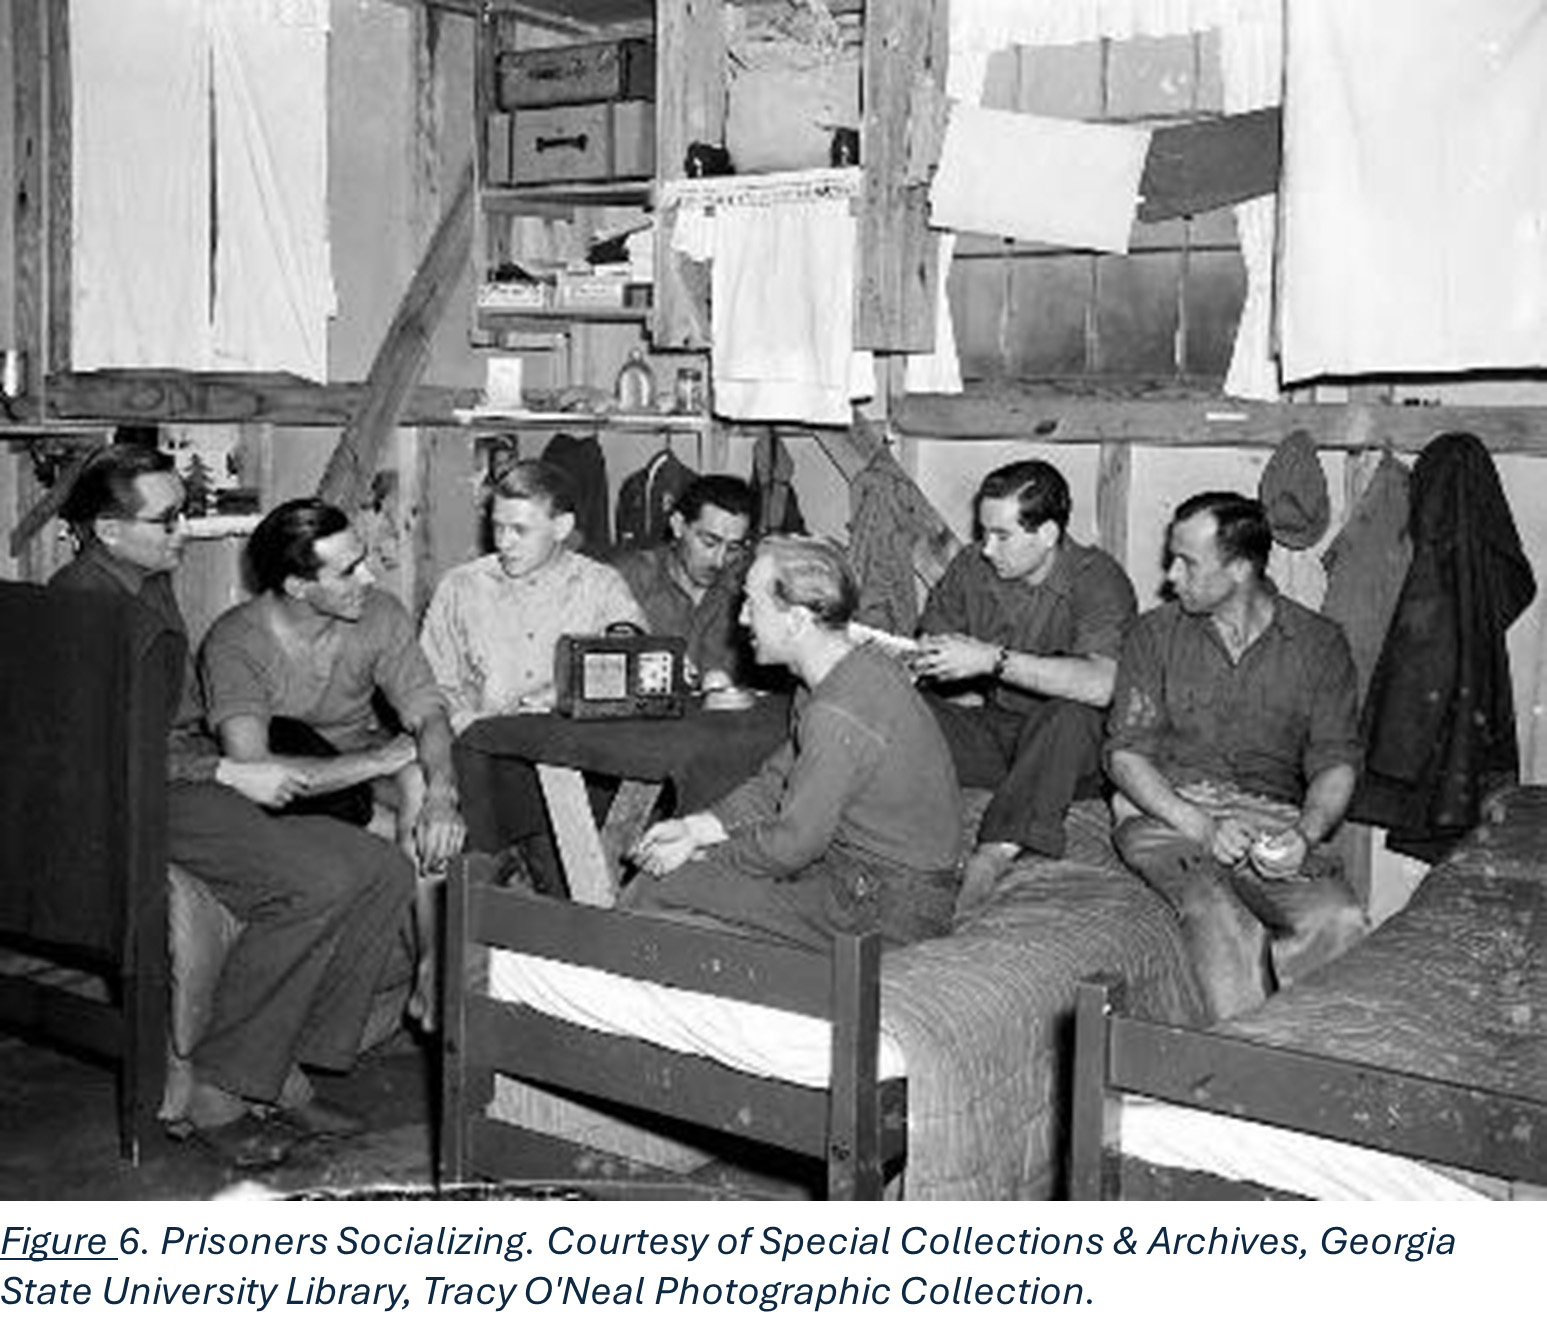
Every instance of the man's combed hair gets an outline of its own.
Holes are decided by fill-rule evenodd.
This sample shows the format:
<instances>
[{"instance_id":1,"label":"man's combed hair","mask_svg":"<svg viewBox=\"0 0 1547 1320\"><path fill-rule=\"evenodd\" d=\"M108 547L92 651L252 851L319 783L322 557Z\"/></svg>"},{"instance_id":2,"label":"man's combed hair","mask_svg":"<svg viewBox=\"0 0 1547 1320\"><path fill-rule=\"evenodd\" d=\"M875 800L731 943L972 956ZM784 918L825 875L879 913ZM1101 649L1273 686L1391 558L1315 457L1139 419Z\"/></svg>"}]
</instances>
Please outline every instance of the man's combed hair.
<instances>
[{"instance_id":1,"label":"man's combed hair","mask_svg":"<svg viewBox=\"0 0 1547 1320\"><path fill-rule=\"evenodd\" d=\"M525 499L543 504L551 517L576 511L576 498L572 481L562 468L540 459L529 459L514 462L493 476L488 488L490 499Z\"/></svg>"},{"instance_id":2,"label":"man's combed hair","mask_svg":"<svg viewBox=\"0 0 1547 1320\"><path fill-rule=\"evenodd\" d=\"M974 502L974 517L979 516L983 500L1016 498L1019 504L1018 519L1022 528L1030 532L1050 521L1056 524L1062 534L1067 528L1072 505L1068 483L1056 467L1042 460L1023 460L993 470L983 479Z\"/></svg>"},{"instance_id":3,"label":"man's combed hair","mask_svg":"<svg viewBox=\"0 0 1547 1320\"><path fill-rule=\"evenodd\" d=\"M824 627L836 631L844 629L858 609L859 591L857 580L842 550L830 541L814 537L775 535L764 538L758 545L756 554L769 558L773 569L772 591L775 598L787 607L802 606Z\"/></svg>"},{"instance_id":4,"label":"man's combed hair","mask_svg":"<svg viewBox=\"0 0 1547 1320\"><path fill-rule=\"evenodd\" d=\"M302 498L284 502L266 515L248 539L247 554L254 586L260 592L282 593L286 579L293 576L306 580L314 579L321 563L314 547L318 541L348 529L349 520L342 510L317 498Z\"/></svg>"},{"instance_id":5,"label":"man's combed hair","mask_svg":"<svg viewBox=\"0 0 1547 1320\"><path fill-rule=\"evenodd\" d=\"M133 517L140 512L141 502L135 489L135 481L144 476L175 471L172 456L154 447L137 444L112 444L94 455L83 468L62 505L59 515L82 537L90 535L96 518Z\"/></svg>"},{"instance_id":6,"label":"man's combed hair","mask_svg":"<svg viewBox=\"0 0 1547 1320\"><path fill-rule=\"evenodd\" d=\"M1245 559L1254 566L1259 577L1265 576L1273 542L1272 533L1263 504L1258 500L1230 491L1209 491L1192 496L1176 508L1173 523L1180 523L1204 513L1212 515L1216 524L1216 540L1222 559L1227 563Z\"/></svg>"},{"instance_id":7,"label":"man's combed hair","mask_svg":"<svg viewBox=\"0 0 1547 1320\"><path fill-rule=\"evenodd\" d=\"M689 524L695 522L706 505L717 507L728 514L745 518L755 526L757 515L757 495L749 483L741 478L724 474L710 474L695 478L683 492L674 509Z\"/></svg>"}]
</instances>

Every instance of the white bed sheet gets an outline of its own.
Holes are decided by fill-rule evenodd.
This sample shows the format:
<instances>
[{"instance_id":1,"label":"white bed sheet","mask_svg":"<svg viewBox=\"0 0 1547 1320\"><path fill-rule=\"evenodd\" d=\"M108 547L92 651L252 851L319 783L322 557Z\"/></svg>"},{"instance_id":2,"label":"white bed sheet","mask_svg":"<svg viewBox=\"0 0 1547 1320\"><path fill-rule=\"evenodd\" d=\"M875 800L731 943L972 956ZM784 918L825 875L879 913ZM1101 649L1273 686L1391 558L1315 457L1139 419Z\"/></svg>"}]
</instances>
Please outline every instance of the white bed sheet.
<instances>
[{"instance_id":1,"label":"white bed sheet","mask_svg":"<svg viewBox=\"0 0 1547 1320\"><path fill-rule=\"evenodd\" d=\"M1485 1175L1446 1169L1416 1160L1308 1134L1137 1096L1124 1096L1121 1102L1121 1153L1163 1166L1210 1173L1226 1179L1252 1181L1259 1185L1315 1199L1397 1201L1420 1200L1498 1200L1520 1195L1515 1184Z\"/></svg>"},{"instance_id":2,"label":"white bed sheet","mask_svg":"<svg viewBox=\"0 0 1547 1320\"><path fill-rule=\"evenodd\" d=\"M488 993L493 999L522 1004L571 1024L612 1035L638 1038L672 1051L706 1058L743 1073L824 1089L830 1078L830 1023L784 1010L646 982L600 970L505 950L491 950ZM883 1080L906 1075L901 1049L883 1032L879 1040L878 1077Z\"/></svg>"}]
</instances>

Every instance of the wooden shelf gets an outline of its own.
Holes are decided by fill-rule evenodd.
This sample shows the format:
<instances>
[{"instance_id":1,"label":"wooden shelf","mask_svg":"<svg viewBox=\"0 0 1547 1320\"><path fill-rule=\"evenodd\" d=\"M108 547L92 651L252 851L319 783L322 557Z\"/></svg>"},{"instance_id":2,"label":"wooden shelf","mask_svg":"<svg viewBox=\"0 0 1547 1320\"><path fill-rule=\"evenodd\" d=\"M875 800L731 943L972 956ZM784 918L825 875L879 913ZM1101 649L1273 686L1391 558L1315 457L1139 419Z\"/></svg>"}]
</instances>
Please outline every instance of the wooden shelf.
<instances>
[{"instance_id":1,"label":"wooden shelf","mask_svg":"<svg viewBox=\"0 0 1547 1320\"><path fill-rule=\"evenodd\" d=\"M477 322L480 328L492 330L521 329L537 329L552 332L568 323L642 323L650 317L650 307L629 308L500 310L483 308L477 309Z\"/></svg>"},{"instance_id":2,"label":"wooden shelf","mask_svg":"<svg viewBox=\"0 0 1547 1320\"><path fill-rule=\"evenodd\" d=\"M519 409L506 409L485 406L468 409L456 409L454 415L459 423L470 426L553 428L580 427L601 430L658 432L663 430L705 432L713 426L712 417L702 414L650 413L610 413L575 411L543 411Z\"/></svg>"},{"instance_id":3,"label":"wooden shelf","mask_svg":"<svg viewBox=\"0 0 1547 1320\"><path fill-rule=\"evenodd\" d=\"M631 206L645 207L651 203L652 180L642 179L501 186L484 186L481 191L481 204L486 212L511 214L534 213L568 210L580 207Z\"/></svg>"}]
</instances>

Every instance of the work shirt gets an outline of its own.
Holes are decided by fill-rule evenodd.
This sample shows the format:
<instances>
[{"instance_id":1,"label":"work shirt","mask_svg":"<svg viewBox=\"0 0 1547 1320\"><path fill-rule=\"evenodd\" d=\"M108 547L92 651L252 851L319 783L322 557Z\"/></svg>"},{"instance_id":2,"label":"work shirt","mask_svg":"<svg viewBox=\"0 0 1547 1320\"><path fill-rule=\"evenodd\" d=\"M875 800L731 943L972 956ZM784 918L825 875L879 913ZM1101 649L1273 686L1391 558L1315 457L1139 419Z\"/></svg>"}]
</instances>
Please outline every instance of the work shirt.
<instances>
[{"instance_id":1,"label":"work shirt","mask_svg":"<svg viewBox=\"0 0 1547 1320\"><path fill-rule=\"evenodd\" d=\"M213 782L220 759L218 747L203 726L202 710L188 649L187 628L168 572L147 573L137 566L119 559L93 540L50 579L50 589L104 592L131 596L167 630L181 639L184 659L171 687L177 699L168 734L168 781L176 783Z\"/></svg>"},{"instance_id":2,"label":"work shirt","mask_svg":"<svg viewBox=\"0 0 1547 1320\"><path fill-rule=\"evenodd\" d=\"M1123 568L1107 552L1065 538L1044 581L1002 580L975 546L958 553L930 594L919 626L920 634L958 633L1024 654L1077 658L1100 656L1116 660L1121 651L1124 635L1137 613L1135 593ZM1042 704L1043 696L989 679L985 698L989 704L1022 716Z\"/></svg>"},{"instance_id":3,"label":"work shirt","mask_svg":"<svg viewBox=\"0 0 1547 1320\"><path fill-rule=\"evenodd\" d=\"M286 652L266 620L267 602L262 596L226 610L212 625L201 648L200 674L209 724L215 730L232 717L287 718L306 723L340 752L354 752L381 745L389 736L376 711L374 696L380 691L405 728L416 730L429 715L445 709L445 700L414 634L406 609L391 595L373 588L367 592L361 619L353 622L338 621L300 657Z\"/></svg>"},{"instance_id":4,"label":"work shirt","mask_svg":"<svg viewBox=\"0 0 1547 1320\"><path fill-rule=\"evenodd\" d=\"M794 701L790 739L766 761L757 774L710 808L731 837L715 849L715 856L738 873L761 878L791 877L833 848L921 872L949 870L955 866L961 830L961 800L950 753L934 717L899 664L876 648L861 645L837 663L813 690L802 689Z\"/></svg>"},{"instance_id":5,"label":"work shirt","mask_svg":"<svg viewBox=\"0 0 1547 1320\"><path fill-rule=\"evenodd\" d=\"M1357 678L1347 641L1338 625L1278 594L1269 626L1233 661L1211 618L1168 603L1145 613L1130 631L1118 669L1106 744L1108 766L1115 751L1131 751L1146 757L1173 787L1209 781L1281 801L1301 803L1308 783L1333 765L1348 765L1357 770L1361 760L1357 715Z\"/></svg>"},{"instance_id":6,"label":"work shirt","mask_svg":"<svg viewBox=\"0 0 1547 1320\"><path fill-rule=\"evenodd\" d=\"M645 615L652 633L686 639L688 656L700 674L717 669L737 678L746 661L738 621L741 598L740 574L732 570L720 574L696 603L670 570L675 550L668 545L630 552L615 563Z\"/></svg>"},{"instance_id":7,"label":"work shirt","mask_svg":"<svg viewBox=\"0 0 1547 1320\"><path fill-rule=\"evenodd\" d=\"M424 619L420 643L449 705L453 727L458 733L474 720L489 715L513 713L523 698L551 697L556 643L562 634L595 635L617 621L645 626L645 617L617 570L562 548L546 565L515 579L505 574L496 553L450 569L439 584Z\"/></svg>"}]
</instances>

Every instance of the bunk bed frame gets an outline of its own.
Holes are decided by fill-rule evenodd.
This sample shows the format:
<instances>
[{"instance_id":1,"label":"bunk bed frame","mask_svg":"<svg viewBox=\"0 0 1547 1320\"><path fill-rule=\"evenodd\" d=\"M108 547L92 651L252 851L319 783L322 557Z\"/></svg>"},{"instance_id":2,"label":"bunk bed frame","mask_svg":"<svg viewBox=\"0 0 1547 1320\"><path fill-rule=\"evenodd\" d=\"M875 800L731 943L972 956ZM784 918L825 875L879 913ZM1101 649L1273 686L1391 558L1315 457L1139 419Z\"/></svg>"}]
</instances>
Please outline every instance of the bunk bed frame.
<instances>
[{"instance_id":1,"label":"bunk bed frame","mask_svg":"<svg viewBox=\"0 0 1547 1320\"><path fill-rule=\"evenodd\" d=\"M506 1124L488 1114L496 1072L622 1111L632 1120L654 1115L822 1160L830 1199L879 1199L887 1166L900 1160L906 1140L906 1085L901 1079L878 1082L880 937L838 937L831 959L711 929L566 903L495 885L492 858L472 854L454 860L449 886L440 1173L443 1186L478 1178L583 1184L580 1171L597 1166L582 1146ZM832 1023L831 1081L826 1090L752 1076L702 1058L679 1054L639 1040L578 1027L488 994L490 952L506 949L634 978L826 1019Z\"/></svg>"},{"instance_id":2,"label":"bunk bed frame","mask_svg":"<svg viewBox=\"0 0 1547 1320\"><path fill-rule=\"evenodd\" d=\"M1261 1043L1206 1030L1163 1025L1124 1016L1122 983L1108 977L1082 983L1077 1004L1070 1191L1072 1199L1130 1199L1255 1198L1272 1189L1202 1174L1160 1169L1122 1155L1120 1107L1123 1095L1137 1095L1254 1121L1507 1180L1547 1184L1547 1101Z\"/></svg>"}]
</instances>

